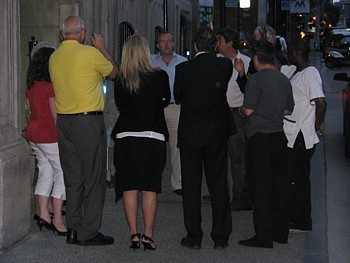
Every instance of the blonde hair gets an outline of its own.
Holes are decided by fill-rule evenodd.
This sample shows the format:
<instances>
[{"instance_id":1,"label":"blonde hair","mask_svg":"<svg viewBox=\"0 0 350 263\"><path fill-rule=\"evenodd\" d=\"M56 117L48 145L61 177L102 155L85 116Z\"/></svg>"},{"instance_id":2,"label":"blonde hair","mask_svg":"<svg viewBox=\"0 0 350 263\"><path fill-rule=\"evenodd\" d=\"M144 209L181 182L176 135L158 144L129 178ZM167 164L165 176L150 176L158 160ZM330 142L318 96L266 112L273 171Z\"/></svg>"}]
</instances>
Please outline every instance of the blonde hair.
<instances>
[{"instance_id":1,"label":"blonde hair","mask_svg":"<svg viewBox=\"0 0 350 263\"><path fill-rule=\"evenodd\" d=\"M139 35L134 35L129 37L124 44L122 52L122 58L119 72L119 76L124 87L132 92L138 93L140 88L140 78L141 74L157 71L151 64L150 51L148 43L146 39Z\"/></svg>"},{"instance_id":2,"label":"blonde hair","mask_svg":"<svg viewBox=\"0 0 350 263\"><path fill-rule=\"evenodd\" d=\"M275 31L271 26L267 25L262 25L264 26L257 26L254 31L254 37L255 39L258 35L260 38L260 40L265 40L273 44L275 43L276 35Z\"/></svg>"}]
</instances>

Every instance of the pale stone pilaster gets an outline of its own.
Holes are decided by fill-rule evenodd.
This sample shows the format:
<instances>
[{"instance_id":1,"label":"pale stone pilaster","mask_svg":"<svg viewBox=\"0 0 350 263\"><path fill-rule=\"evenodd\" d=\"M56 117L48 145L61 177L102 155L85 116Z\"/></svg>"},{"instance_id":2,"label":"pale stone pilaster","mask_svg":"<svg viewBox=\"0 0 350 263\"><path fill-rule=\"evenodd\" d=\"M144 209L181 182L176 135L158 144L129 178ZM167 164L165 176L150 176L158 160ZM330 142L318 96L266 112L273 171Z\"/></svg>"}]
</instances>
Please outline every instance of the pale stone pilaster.
<instances>
[{"instance_id":1,"label":"pale stone pilaster","mask_svg":"<svg viewBox=\"0 0 350 263\"><path fill-rule=\"evenodd\" d=\"M7 36L0 38L0 145L0 254L2 249L13 244L24 236L29 232L30 222L30 175L29 152L28 148L21 137L20 130L20 94L21 86L20 82L19 35L19 0L2 0L0 3L0 18L1 22L0 35Z\"/></svg>"}]
</instances>

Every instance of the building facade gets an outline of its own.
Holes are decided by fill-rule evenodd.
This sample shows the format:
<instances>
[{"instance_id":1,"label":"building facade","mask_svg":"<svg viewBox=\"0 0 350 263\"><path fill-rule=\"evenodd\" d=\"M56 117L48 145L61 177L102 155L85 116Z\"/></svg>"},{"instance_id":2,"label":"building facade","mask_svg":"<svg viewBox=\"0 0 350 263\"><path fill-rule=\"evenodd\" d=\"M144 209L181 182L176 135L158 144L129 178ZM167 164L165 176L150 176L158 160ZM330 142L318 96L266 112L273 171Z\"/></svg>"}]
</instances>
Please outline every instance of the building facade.
<instances>
[{"instance_id":1,"label":"building facade","mask_svg":"<svg viewBox=\"0 0 350 263\"><path fill-rule=\"evenodd\" d=\"M339 21L337 25L339 27L350 27L350 0L341 0L338 2L334 3L335 5L339 7L340 11L340 17Z\"/></svg>"},{"instance_id":2,"label":"building facade","mask_svg":"<svg viewBox=\"0 0 350 263\"><path fill-rule=\"evenodd\" d=\"M250 8L239 8L239 0L214 0L214 11L213 20L214 28L217 29L223 27L229 27L241 31L245 31L250 35L252 35L256 26L267 24L274 28L277 33L285 37L288 41L292 41L297 36L299 36L298 27L301 23L299 18L303 16L305 26L304 31L308 32L306 27L307 25L308 19L315 15L319 16L320 5L327 0L294 1L284 0L285 1L269 0L250 0ZM296 2L300 3L303 2L303 5L310 6L309 11L300 13L291 12L291 4L296 4Z\"/></svg>"},{"instance_id":3,"label":"building facade","mask_svg":"<svg viewBox=\"0 0 350 263\"><path fill-rule=\"evenodd\" d=\"M250 8L240 8L239 1L214 0L214 8L213 23L215 30L224 27L229 27L235 30L242 31L246 31L250 34L252 34L256 26L259 25L266 24L267 20L267 4L265 0L250 0Z\"/></svg>"}]
</instances>

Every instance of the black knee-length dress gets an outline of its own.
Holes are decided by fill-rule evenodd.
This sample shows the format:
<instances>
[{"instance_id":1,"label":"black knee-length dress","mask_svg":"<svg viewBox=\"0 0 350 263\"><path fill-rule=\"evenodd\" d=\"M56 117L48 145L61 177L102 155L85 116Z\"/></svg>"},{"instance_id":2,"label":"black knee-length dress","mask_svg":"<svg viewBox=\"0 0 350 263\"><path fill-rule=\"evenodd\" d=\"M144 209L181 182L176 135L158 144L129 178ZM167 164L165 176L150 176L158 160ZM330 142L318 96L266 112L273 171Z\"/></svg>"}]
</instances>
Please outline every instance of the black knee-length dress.
<instances>
[{"instance_id":1,"label":"black knee-length dress","mask_svg":"<svg viewBox=\"0 0 350 263\"><path fill-rule=\"evenodd\" d=\"M146 74L142 74L141 78L140 89L138 93L132 92L124 88L123 84L118 77L115 83L115 101L120 113L113 132L115 135L115 150L116 180L116 187L117 191L139 190L160 193L161 189L162 174L165 163L166 146L165 141L169 138L164 115L164 107L167 106L170 100L170 90L167 72L160 70Z\"/></svg>"}]
</instances>

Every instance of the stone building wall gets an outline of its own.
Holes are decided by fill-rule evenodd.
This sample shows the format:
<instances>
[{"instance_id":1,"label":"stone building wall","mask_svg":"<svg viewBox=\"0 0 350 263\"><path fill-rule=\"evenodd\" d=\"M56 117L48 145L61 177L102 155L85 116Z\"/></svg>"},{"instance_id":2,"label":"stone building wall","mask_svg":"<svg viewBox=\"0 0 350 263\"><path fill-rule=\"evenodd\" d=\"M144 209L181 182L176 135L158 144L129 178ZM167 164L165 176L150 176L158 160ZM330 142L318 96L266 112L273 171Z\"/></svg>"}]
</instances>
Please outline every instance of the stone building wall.
<instances>
[{"instance_id":1,"label":"stone building wall","mask_svg":"<svg viewBox=\"0 0 350 263\"><path fill-rule=\"evenodd\" d=\"M30 201L29 203L30 188L29 150L21 137L21 123L20 98L21 84L20 80L21 68L20 64L19 11L19 2L16 0L2 0L0 3L0 18L1 22L0 33L0 43L1 47L0 52L0 103L0 254L4 247L8 247L28 233L30 224L29 213L30 215Z\"/></svg>"}]
</instances>

